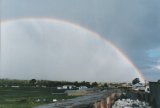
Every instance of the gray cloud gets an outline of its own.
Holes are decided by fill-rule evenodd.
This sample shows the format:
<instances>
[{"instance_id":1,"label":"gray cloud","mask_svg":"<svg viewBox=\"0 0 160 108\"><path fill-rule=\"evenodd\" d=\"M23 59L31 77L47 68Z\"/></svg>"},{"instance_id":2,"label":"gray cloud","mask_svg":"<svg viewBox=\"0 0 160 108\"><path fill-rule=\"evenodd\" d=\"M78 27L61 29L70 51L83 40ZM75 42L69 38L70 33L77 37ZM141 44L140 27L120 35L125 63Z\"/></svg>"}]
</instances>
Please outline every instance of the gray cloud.
<instances>
[{"instance_id":1,"label":"gray cloud","mask_svg":"<svg viewBox=\"0 0 160 108\"><path fill-rule=\"evenodd\" d=\"M117 0L87 0L83 1L77 0L72 0L68 1L62 0L44 0L34 0L30 1L22 0L21 1L17 0L2 0L1 10L2 8L2 19L12 19L20 17L48 17L67 20L72 22L77 23L96 32L100 34L107 39L111 41L117 46L125 53L129 56L129 57L142 72L148 78L154 79L155 78L150 75L155 73L148 68L152 68L152 66L156 65L157 60L150 58L146 52L149 50L154 49L160 47L160 41L159 43L160 37L160 11L159 13L160 7L160 0L137 0L131 1L125 0L121 1ZM144 71L148 69L151 71ZM155 80L157 80L156 76Z\"/></svg>"},{"instance_id":2,"label":"gray cloud","mask_svg":"<svg viewBox=\"0 0 160 108\"><path fill-rule=\"evenodd\" d=\"M134 78L139 76L134 69L128 62L125 58L121 57L121 55L108 44L107 44L101 39L95 37L94 34L82 29L79 29L73 26L66 24L54 22L50 22L46 20L21 20L19 21L8 22L2 24L2 56L1 54L2 59L1 64L2 64L1 73L1 77L14 78L30 79L34 77L40 79L63 80L69 80L73 81L77 80L81 81L85 80L90 81L129 81ZM124 78L125 74L129 77Z\"/></svg>"}]
</instances>

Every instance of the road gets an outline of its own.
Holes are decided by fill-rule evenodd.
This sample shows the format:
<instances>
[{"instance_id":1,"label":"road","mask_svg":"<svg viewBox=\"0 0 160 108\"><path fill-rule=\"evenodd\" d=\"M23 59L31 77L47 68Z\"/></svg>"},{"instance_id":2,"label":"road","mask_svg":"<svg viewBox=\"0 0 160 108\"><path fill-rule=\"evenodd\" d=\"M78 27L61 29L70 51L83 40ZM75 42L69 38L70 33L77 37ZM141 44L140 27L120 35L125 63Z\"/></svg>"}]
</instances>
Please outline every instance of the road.
<instances>
[{"instance_id":1,"label":"road","mask_svg":"<svg viewBox=\"0 0 160 108\"><path fill-rule=\"evenodd\" d=\"M98 91L95 93L90 94L83 96L72 99L64 100L66 101L61 101L56 103L52 103L47 105L44 105L36 107L37 108L86 108L84 107L88 108L92 108L94 103L103 99L110 95L112 93L116 91L114 90L105 90L103 91Z\"/></svg>"}]
</instances>

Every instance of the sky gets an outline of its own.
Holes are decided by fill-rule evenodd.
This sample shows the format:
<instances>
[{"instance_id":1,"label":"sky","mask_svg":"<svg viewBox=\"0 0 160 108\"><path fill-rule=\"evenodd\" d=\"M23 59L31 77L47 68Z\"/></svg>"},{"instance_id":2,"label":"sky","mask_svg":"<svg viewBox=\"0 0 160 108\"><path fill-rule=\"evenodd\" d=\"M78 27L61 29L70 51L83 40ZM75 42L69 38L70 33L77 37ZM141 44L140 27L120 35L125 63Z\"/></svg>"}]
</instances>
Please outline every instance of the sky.
<instances>
[{"instance_id":1,"label":"sky","mask_svg":"<svg viewBox=\"0 0 160 108\"><path fill-rule=\"evenodd\" d=\"M31 0L0 0L0 5L1 12L0 16L2 21L5 20L11 20L19 18L30 17L45 17L63 20L74 23L91 30L97 33L103 37L111 42L121 50L139 69L147 80L155 81L160 78L160 19L160 1L158 0L126 0L72 0Z\"/></svg>"}]
</instances>

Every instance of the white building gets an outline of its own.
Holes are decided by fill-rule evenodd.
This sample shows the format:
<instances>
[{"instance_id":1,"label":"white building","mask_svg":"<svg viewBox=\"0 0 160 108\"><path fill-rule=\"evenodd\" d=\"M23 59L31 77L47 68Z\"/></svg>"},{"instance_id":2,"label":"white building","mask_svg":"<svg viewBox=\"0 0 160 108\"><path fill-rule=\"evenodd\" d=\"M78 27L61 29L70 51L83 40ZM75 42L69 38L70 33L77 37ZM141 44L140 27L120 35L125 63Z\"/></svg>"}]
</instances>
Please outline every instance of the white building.
<instances>
[{"instance_id":1,"label":"white building","mask_svg":"<svg viewBox=\"0 0 160 108\"><path fill-rule=\"evenodd\" d=\"M146 89L144 84L140 83L138 83L133 85L132 84L132 89L135 90L145 91L145 89Z\"/></svg>"},{"instance_id":2,"label":"white building","mask_svg":"<svg viewBox=\"0 0 160 108\"><path fill-rule=\"evenodd\" d=\"M63 87L58 86L57 89L59 90L63 89Z\"/></svg>"},{"instance_id":3,"label":"white building","mask_svg":"<svg viewBox=\"0 0 160 108\"><path fill-rule=\"evenodd\" d=\"M84 90L89 88L85 86L81 86L80 85L79 90Z\"/></svg>"},{"instance_id":4,"label":"white building","mask_svg":"<svg viewBox=\"0 0 160 108\"><path fill-rule=\"evenodd\" d=\"M63 86L59 86L56 88L60 90L61 89L73 89L77 87L73 85L64 85Z\"/></svg>"}]
</instances>

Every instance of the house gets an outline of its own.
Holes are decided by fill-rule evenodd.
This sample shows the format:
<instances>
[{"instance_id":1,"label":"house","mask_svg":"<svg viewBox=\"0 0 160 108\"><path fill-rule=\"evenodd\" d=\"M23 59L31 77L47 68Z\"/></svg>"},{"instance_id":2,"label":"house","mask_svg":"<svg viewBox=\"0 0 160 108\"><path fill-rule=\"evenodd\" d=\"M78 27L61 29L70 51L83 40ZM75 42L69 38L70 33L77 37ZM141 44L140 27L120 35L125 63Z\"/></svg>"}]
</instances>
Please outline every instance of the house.
<instances>
[{"instance_id":1,"label":"house","mask_svg":"<svg viewBox=\"0 0 160 108\"><path fill-rule=\"evenodd\" d=\"M73 85L64 85L62 86L57 86L57 89L60 89L58 90L63 89L73 89L77 87Z\"/></svg>"},{"instance_id":2,"label":"house","mask_svg":"<svg viewBox=\"0 0 160 108\"><path fill-rule=\"evenodd\" d=\"M142 83L137 83L133 85L132 84L132 89L135 90L141 91L145 91L146 88L145 87Z\"/></svg>"},{"instance_id":3,"label":"house","mask_svg":"<svg viewBox=\"0 0 160 108\"><path fill-rule=\"evenodd\" d=\"M85 86L81 86L80 85L79 90L85 90L89 88Z\"/></svg>"},{"instance_id":4,"label":"house","mask_svg":"<svg viewBox=\"0 0 160 108\"><path fill-rule=\"evenodd\" d=\"M148 84L145 88L145 92L150 93L149 85Z\"/></svg>"},{"instance_id":5,"label":"house","mask_svg":"<svg viewBox=\"0 0 160 108\"><path fill-rule=\"evenodd\" d=\"M68 85L64 85L63 84L62 89L68 89L70 87Z\"/></svg>"},{"instance_id":6,"label":"house","mask_svg":"<svg viewBox=\"0 0 160 108\"><path fill-rule=\"evenodd\" d=\"M63 87L59 86L56 88L59 90L63 89Z\"/></svg>"}]
</instances>

